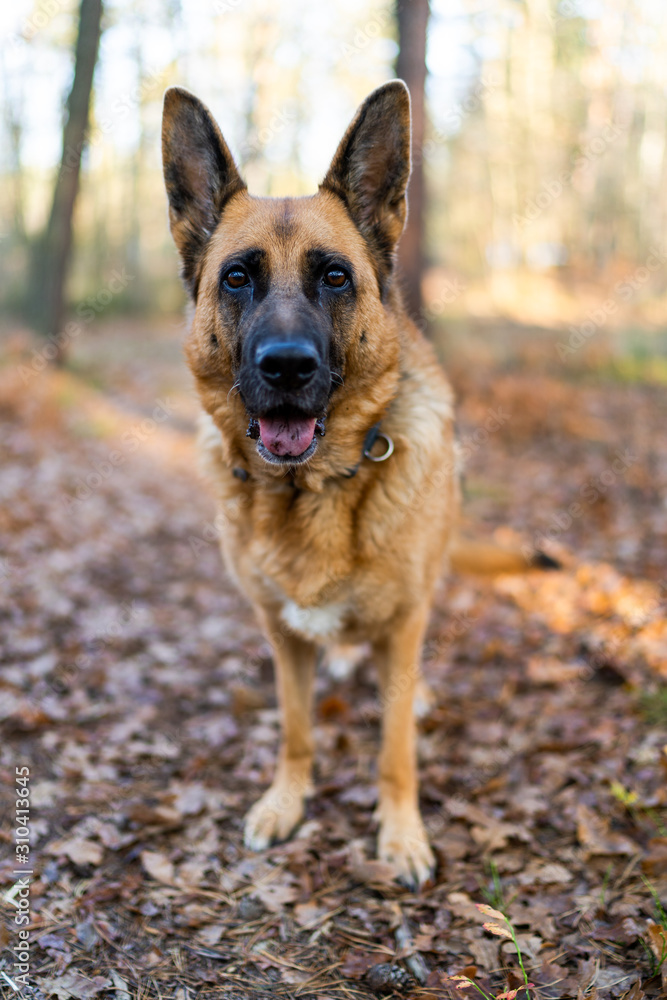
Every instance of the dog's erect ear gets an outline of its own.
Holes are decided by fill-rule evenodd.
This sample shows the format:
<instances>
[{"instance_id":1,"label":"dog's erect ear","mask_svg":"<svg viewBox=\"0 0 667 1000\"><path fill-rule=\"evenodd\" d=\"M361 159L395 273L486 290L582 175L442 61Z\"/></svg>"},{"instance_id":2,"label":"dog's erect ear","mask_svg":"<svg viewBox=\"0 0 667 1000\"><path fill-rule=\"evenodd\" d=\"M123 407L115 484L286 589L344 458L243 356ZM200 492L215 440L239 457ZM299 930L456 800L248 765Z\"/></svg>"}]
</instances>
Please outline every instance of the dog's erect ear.
<instances>
[{"instance_id":1,"label":"dog's erect ear","mask_svg":"<svg viewBox=\"0 0 667 1000\"><path fill-rule=\"evenodd\" d=\"M370 245L379 264L381 280L385 279L392 267L394 249L404 227L407 212L406 189L410 173L410 100L408 88L401 80L394 80L373 91L360 107L340 143L327 174L320 187L333 192L343 199L357 227Z\"/></svg>"},{"instance_id":2,"label":"dog's erect ear","mask_svg":"<svg viewBox=\"0 0 667 1000\"><path fill-rule=\"evenodd\" d=\"M170 228L183 262L182 276L192 295L196 297L199 269L204 249L218 222L225 204L231 196L246 187L238 172L232 156L213 117L203 103L183 88L173 87L165 92L162 127L162 148L164 177L168 197Z\"/></svg>"}]
</instances>

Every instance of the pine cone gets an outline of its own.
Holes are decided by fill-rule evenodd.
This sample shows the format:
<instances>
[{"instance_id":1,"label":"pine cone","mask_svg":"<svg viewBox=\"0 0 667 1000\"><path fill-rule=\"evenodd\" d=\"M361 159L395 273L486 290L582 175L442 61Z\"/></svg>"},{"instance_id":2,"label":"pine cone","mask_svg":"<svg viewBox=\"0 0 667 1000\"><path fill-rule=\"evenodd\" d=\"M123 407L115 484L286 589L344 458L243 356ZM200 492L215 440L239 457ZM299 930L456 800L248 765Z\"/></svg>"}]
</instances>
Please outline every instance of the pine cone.
<instances>
[{"instance_id":1,"label":"pine cone","mask_svg":"<svg viewBox=\"0 0 667 1000\"><path fill-rule=\"evenodd\" d=\"M370 989L377 994L385 994L396 990L401 991L408 989L413 983L412 977L403 969L399 966L388 963L381 963L371 967L366 974L366 981Z\"/></svg>"}]
</instances>

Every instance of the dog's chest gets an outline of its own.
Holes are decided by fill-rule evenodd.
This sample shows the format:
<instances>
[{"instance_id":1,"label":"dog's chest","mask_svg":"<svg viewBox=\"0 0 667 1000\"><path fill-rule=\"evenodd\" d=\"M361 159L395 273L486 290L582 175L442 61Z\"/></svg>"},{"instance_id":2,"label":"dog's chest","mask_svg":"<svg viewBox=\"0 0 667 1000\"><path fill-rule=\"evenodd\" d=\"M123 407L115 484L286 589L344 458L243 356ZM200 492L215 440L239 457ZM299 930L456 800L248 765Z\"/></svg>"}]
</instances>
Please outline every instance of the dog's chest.
<instances>
[{"instance_id":1,"label":"dog's chest","mask_svg":"<svg viewBox=\"0 0 667 1000\"><path fill-rule=\"evenodd\" d=\"M264 604L269 603L275 608L286 633L294 633L314 642L325 644L335 641L356 628L360 613L363 614L363 587L359 588L356 574L335 577L325 563L315 566L312 561L308 572L291 574L281 567L281 572L266 573L255 564L253 575L254 581L263 598L256 592L255 596Z\"/></svg>"},{"instance_id":2,"label":"dog's chest","mask_svg":"<svg viewBox=\"0 0 667 1000\"><path fill-rule=\"evenodd\" d=\"M364 493L364 502L353 501L348 490L333 489L319 493L302 492L298 497L283 491L258 491L229 535L226 546L238 580L253 602L269 610L279 618L279 630L289 631L321 644L358 640L353 637L386 618L394 602L397 575L388 569L383 553L387 551L386 538L378 529L377 523L369 527L368 507L369 493Z\"/></svg>"},{"instance_id":3,"label":"dog's chest","mask_svg":"<svg viewBox=\"0 0 667 1000\"><path fill-rule=\"evenodd\" d=\"M313 607L301 607L295 602L288 599L283 604L280 616L285 625L292 631L297 633L312 641L324 643L338 639L349 627L350 619L350 606L345 602L339 602Z\"/></svg>"},{"instance_id":4,"label":"dog's chest","mask_svg":"<svg viewBox=\"0 0 667 1000\"><path fill-rule=\"evenodd\" d=\"M240 554L247 568L281 597L281 603L290 602L299 607L337 607L350 595L342 593L357 568L357 549L350 508L337 498L325 495L302 495L291 502L283 493L258 495L248 515L248 543Z\"/></svg>"},{"instance_id":5,"label":"dog's chest","mask_svg":"<svg viewBox=\"0 0 667 1000\"><path fill-rule=\"evenodd\" d=\"M364 603L364 573L351 534L342 530L341 517L333 519L299 520L298 525L290 522L275 522L271 529L256 532L247 551L247 564L254 581L265 600L256 594L262 604L267 599L276 609L284 629L318 643L326 644L335 641L355 627Z\"/></svg>"}]
</instances>

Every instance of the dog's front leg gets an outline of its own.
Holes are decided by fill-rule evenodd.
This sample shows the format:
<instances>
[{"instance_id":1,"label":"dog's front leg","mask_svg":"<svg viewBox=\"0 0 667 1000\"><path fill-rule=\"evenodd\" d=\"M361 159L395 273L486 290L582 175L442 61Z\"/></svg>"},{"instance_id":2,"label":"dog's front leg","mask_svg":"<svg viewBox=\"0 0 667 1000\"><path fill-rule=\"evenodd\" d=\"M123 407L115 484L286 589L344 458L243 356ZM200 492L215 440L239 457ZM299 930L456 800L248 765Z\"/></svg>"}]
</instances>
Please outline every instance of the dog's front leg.
<instances>
[{"instance_id":1,"label":"dog's front leg","mask_svg":"<svg viewBox=\"0 0 667 1000\"><path fill-rule=\"evenodd\" d=\"M390 632L373 646L378 667L383 714L381 751L379 758L379 800L376 815L379 820L378 857L395 865L400 880L411 886L420 885L432 876L435 863L419 811L416 763L416 730L414 714L415 687L419 677L421 649L428 615L428 607L421 607L411 611L392 624Z\"/></svg>"},{"instance_id":2,"label":"dog's front leg","mask_svg":"<svg viewBox=\"0 0 667 1000\"><path fill-rule=\"evenodd\" d=\"M272 843L286 839L303 817L305 797L312 791L311 776L313 752L311 717L313 678L316 658L316 646L292 634L285 634L285 627L276 616L265 614L263 620L265 631L272 643L279 703L282 719L282 740L274 779L270 787L249 812L245 822L244 839L246 846L254 850L263 850Z\"/></svg>"}]
</instances>

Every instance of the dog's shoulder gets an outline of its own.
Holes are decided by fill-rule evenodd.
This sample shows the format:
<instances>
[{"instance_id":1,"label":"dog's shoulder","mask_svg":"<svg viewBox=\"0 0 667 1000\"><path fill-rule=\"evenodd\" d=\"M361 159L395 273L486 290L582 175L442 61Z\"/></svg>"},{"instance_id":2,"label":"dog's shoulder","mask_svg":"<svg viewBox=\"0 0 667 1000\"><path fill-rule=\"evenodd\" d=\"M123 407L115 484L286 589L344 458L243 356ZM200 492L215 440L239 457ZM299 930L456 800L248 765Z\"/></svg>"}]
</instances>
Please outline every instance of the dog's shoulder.
<instances>
[{"instance_id":1,"label":"dog's shoulder","mask_svg":"<svg viewBox=\"0 0 667 1000\"><path fill-rule=\"evenodd\" d=\"M390 408L386 421L387 431L395 438L401 473L414 482L432 473L444 455L451 456L454 433L454 399L452 389L431 345L413 326L404 338L401 354L401 376L397 395Z\"/></svg>"},{"instance_id":2,"label":"dog's shoulder","mask_svg":"<svg viewBox=\"0 0 667 1000\"><path fill-rule=\"evenodd\" d=\"M198 419L196 444L198 455L200 471L207 480L215 484L219 484L222 471L229 468L225 458L225 442L221 432L210 415L206 411L201 411Z\"/></svg>"},{"instance_id":3,"label":"dog's shoulder","mask_svg":"<svg viewBox=\"0 0 667 1000\"><path fill-rule=\"evenodd\" d=\"M420 550L427 537L433 542L437 533L450 529L457 521L459 466L454 431L454 403L452 390L431 346L415 329L407 339L401 352L401 377L397 393L382 423L382 428L393 440L395 447L392 457L381 465L371 488L363 499L359 518L360 536L364 549L382 551L388 546ZM430 526L429 532L423 531L426 524Z\"/></svg>"}]
</instances>

